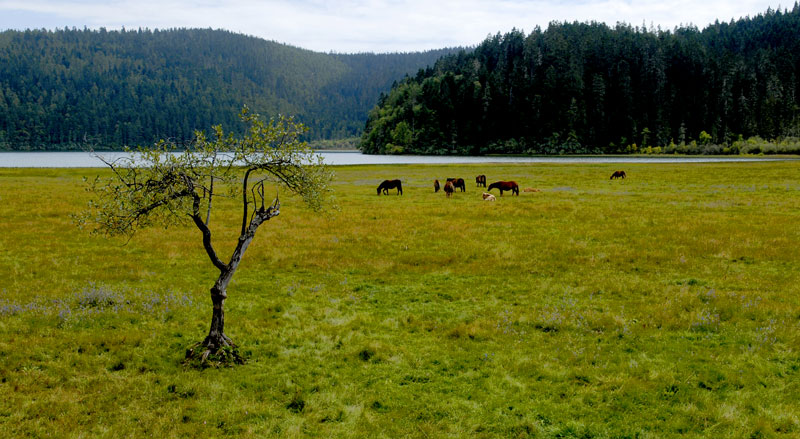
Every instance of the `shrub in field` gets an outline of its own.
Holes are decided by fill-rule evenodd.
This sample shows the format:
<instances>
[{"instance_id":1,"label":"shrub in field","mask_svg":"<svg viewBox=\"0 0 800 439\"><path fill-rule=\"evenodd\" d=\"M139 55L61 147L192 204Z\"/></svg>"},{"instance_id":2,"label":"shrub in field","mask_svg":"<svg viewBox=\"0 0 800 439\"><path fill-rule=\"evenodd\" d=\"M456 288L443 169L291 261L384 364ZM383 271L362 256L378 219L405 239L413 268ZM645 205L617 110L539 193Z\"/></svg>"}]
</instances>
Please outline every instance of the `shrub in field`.
<instances>
[{"instance_id":1,"label":"shrub in field","mask_svg":"<svg viewBox=\"0 0 800 439\"><path fill-rule=\"evenodd\" d=\"M732 148L742 154L800 154L800 137L788 137L773 141L767 141L759 137L752 137L745 140L739 140L733 143Z\"/></svg>"}]
</instances>

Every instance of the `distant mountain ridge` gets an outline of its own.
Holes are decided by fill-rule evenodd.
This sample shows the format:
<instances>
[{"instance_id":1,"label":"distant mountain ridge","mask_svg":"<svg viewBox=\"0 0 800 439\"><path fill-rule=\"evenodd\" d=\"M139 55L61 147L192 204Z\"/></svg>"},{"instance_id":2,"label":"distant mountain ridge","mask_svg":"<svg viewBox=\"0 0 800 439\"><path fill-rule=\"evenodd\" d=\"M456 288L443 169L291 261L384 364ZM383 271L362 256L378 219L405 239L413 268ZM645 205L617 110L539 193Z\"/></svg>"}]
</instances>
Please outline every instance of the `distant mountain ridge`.
<instances>
[{"instance_id":1,"label":"distant mountain ridge","mask_svg":"<svg viewBox=\"0 0 800 439\"><path fill-rule=\"evenodd\" d=\"M266 116L281 114L293 115L310 128L308 139L333 139L360 136L369 110L392 83L433 63L439 58L458 49L445 49L413 53L377 54L324 54L222 30L195 29L114 31L65 29L55 31L37 30L0 32L0 149L72 149L88 142L102 148L118 148L124 145L147 144L162 138L190 139L196 129L208 130L213 124L222 124L228 129L239 129L238 114L243 104Z\"/></svg>"},{"instance_id":2,"label":"distant mountain ridge","mask_svg":"<svg viewBox=\"0 0 800 439\"><path fill-rule=\"evenodd\" d=\"M518 153L527 154L673 152L736 153L745 138L759 144L764 140L793 139L784 150L796 151L800 133L800 6L797 2L792 9L770 10L756 16L712 24L701 30L691 25L666 32L621 24L611 27L602 23L552 23L545 29L535 28L529 35L517 30L487 38L473 50L448 55L418 75L399 81L370 113L360 146L366 153L459 154Z\"/></svg>"}]
</instances>

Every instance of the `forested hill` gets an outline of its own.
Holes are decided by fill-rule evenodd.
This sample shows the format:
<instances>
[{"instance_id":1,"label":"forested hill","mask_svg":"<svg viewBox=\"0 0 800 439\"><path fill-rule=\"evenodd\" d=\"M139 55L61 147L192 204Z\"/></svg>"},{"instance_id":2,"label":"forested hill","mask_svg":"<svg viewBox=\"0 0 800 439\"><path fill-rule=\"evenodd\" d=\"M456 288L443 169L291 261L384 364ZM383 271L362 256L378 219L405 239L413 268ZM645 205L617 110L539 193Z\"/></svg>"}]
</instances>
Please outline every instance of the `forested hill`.
<instances>
[{"instance_id":1,"label":"forested hill","mask_svg":"<svg viewBox=\"0 0 800 439\"><path fill-rule=\"evenodd\" d=\"M76 148L87 141L106 148L150 143L161 138L188 139L196 129L206 130L217 123L234 130L241 126L237 117L243 105L266 116L281 114L293 115L310 127L309 139L360 136L368 111L393 82L434 63L440 57L455 50L446 49L417 53L383 54L323 54L225 31L195 29L118 31L65 29L57 31L0 31L0 149L53 149Z\"/></svg>"},{"instance_id":2,"label":"forested hill","mask_svg":"<svg viewBox=\"0 0 800 439\"><path fill-rule=\"evenodd\" d=\"M600 153L640 151L644 147L671 147L696 141L728 146L739 137L758 136L767 139L800 135L800 108L798 98L800 75L800 9L796 3L792 11L768 11L755 17L713 24L703 29L684 27L669 31L631 27L623 24L612 27L596 23L553 23L545 30L537 29L527 35L518 30L488 38L474 50L446 56L424 72L397 84L370 113L362 139L362 150L369 153L481 154L486 153Z\"/></svg>"}]
</instances>

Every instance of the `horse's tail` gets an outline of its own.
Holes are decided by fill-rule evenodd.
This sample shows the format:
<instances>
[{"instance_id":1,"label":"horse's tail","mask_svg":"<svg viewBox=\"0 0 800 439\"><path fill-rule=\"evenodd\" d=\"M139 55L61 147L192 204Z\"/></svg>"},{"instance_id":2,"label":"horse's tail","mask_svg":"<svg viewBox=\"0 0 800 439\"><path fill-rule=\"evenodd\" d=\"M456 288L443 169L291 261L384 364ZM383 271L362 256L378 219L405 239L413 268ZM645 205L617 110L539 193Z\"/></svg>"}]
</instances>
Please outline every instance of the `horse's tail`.
<instances>
[{"instance_id":1,"label":"horse's tail","mask_svg":"<svg viewBox=\"0 0 800 439\"><path fill-rule=\"evenodd\" d=\"M400 195L404 194L403 193L402 185L400 181L398 181L398 186L397 184L398 190L398 194Z\"/></svg>"}]
</instances>

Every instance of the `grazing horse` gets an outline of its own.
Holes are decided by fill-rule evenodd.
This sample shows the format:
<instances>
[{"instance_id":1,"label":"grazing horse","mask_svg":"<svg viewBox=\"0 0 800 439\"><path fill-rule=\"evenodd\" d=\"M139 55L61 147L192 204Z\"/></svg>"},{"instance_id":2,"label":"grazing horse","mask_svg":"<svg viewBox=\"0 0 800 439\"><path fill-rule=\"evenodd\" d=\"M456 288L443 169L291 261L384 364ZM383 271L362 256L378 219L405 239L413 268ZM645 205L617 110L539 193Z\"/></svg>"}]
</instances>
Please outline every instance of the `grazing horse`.
<instances>
[{"instance_id":1,"label":"grazing horse","mask_svg":"<svg viewBox=\"0 0 800 439\"><path fill-rule=\"evenodd\" d=\"M476 178L476 183L478 187L485 187L487 186L486 181L486 176L484 175L478 175Z\"/></svg>"},{"instance_id":2,"label":"grazing horse","mask_svg":"<svg viewBox=\"0 0 800 439\"><path fill-rule=\"evenodd\" d=\"M496 201L496 197L494 195L484 192L482 195L484 201Z\"/></svg>"},{"instance_id":3,"label":"grazing horse","mask_svg":"<svg viewBox=\"0 0 800 439\"><path fill-rule=\"evenodd\" d=\"M455 190L452 181L447 181L444 186L444 191L447 197L449 198Z\"/></svg>"},{"instance_id":4,"label":"grazing horse","mask_svg":"<svg viewBox=\"0 0 800 439\"><path fill-rule=\"evenodd\" d=\"M518 196L519 196L519 188L518 184L514 181L498 181L489 185L487 191L490 191L495 188L499 189L501 197L504 191L510 191Z\"/></svg>"},{"instance_id":5,"label":"grazing horse","mask_svg":"<svg viewBox=\"0 0 800 439\"><path fill-rule=\"evenodd\" d=\"M460 188L462 192L465 192L465 182L463 178L447 178L447 181L452 183L454 187L454 189L456 189Z\"/></svg>"},{"instance_id":6,"label":"grazing horse","mask_svg":"<svg viewBox=\"0 0 800 439\"><path fill-rule=\"evenodd\" d=\"M434 182L434 188L436 194L440 189L440 184L437 178Z\"/></svg>"},{"instance_id":7,"label":"grazing horse","mask_svg":"<svg viewBox=\"0 0 800 439\"><path fill-rule=\"evenodd\" d=\"M388 196L388 189L397 189L397 195L402 195L403 191L402 192L402 187L401 180L397 179L395 180L385 180L378 186L377 191L377 195L381 195L381 191Z\"/></svg>"},{"instance_id":8,"label":"grazing horse","mask_svg":"<svg viewBox=\"0 0 800 439\"><path fill-rule=\"evenodd\" d=\"M626 178L626 174L625 171L617 170L619 171L615 171L611 176L610 179L614 179L619 178L625 179Z\"/></svg>"}]
</instances>

